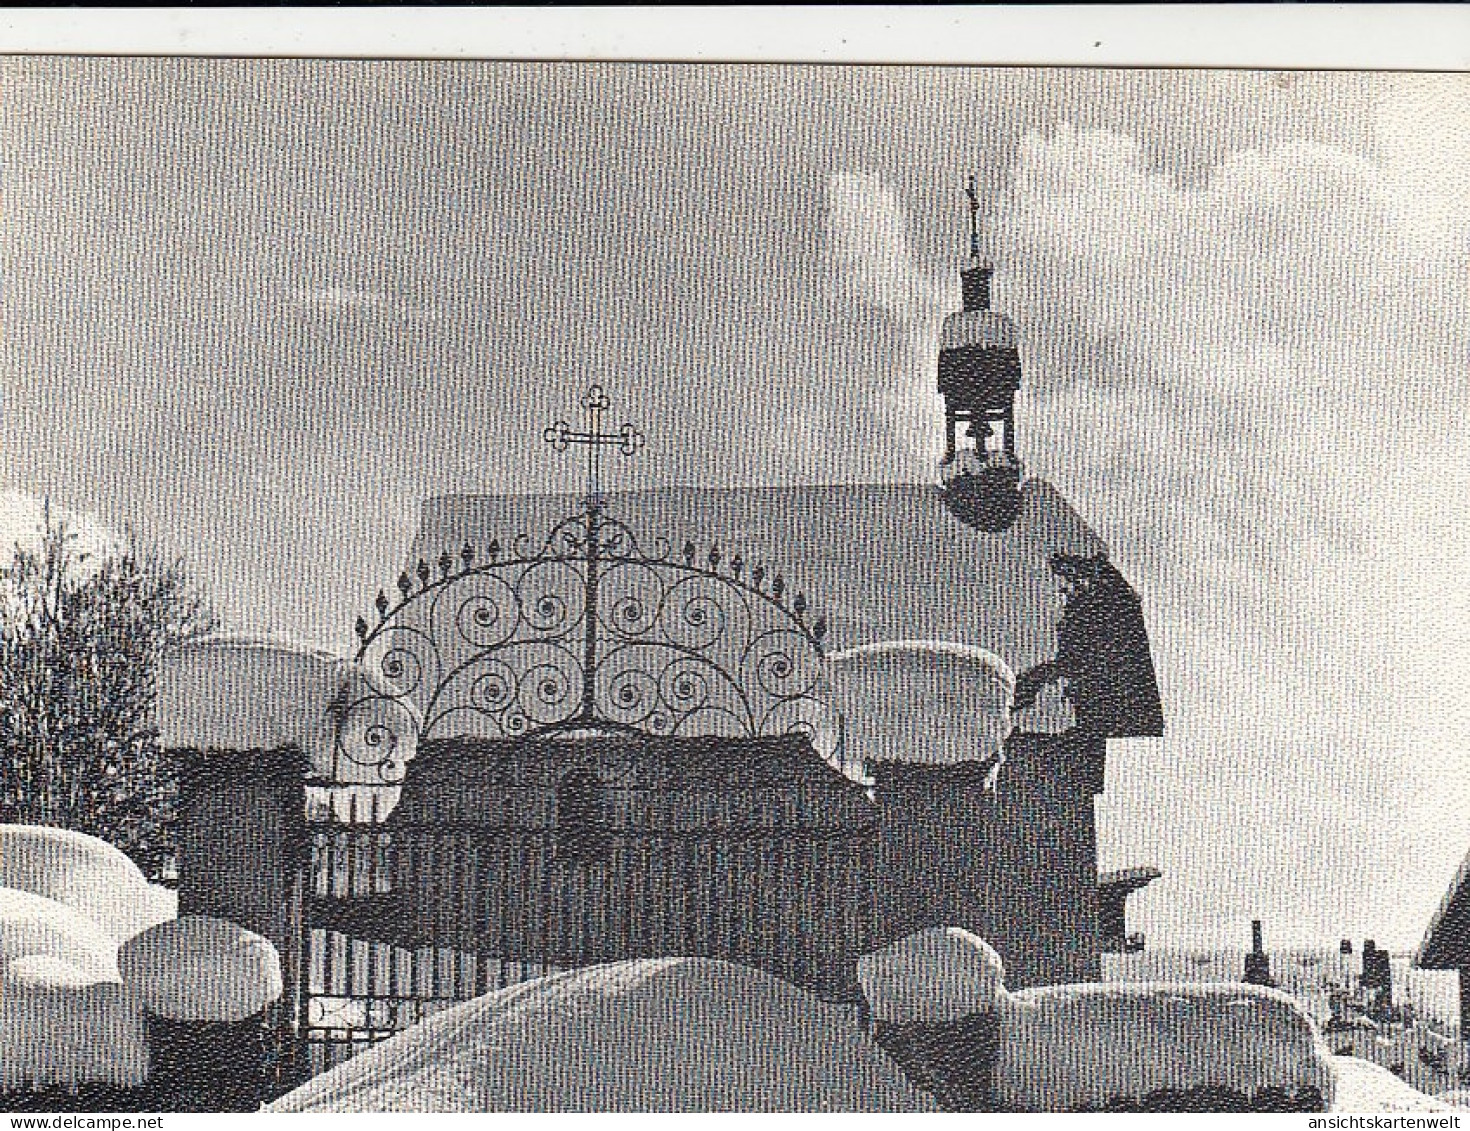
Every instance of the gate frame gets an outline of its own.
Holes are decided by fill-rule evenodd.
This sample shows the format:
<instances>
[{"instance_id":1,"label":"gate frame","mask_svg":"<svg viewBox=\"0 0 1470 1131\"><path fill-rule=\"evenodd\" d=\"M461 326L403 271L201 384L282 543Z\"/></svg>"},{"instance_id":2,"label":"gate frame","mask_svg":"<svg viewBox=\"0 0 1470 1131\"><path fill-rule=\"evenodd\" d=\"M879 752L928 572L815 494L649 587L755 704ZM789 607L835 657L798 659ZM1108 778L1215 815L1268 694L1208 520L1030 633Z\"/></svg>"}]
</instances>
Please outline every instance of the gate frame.
<instances>
[{"instance_id":1,"label":"gate frame","mask_svg":"<svg viewBox=\"0 0 1470 1131\"><path fill-rule=\"evenodd\" d=\"M465 709L517 745L591 733L663 741L680 738L747 739L800 735L825 771L854 782L842 759L840 717L819 697L826 619L811 617L804 593L790 594L781 571L687 539L677 557L662 537L646 552L628 525L605 515L603 498L593 491L577 512L555 523L539 544L523 534L513 540L508 555L493 537L481 554L467 542L456 555L441 551L435 572L424 559L397 578L398 600L378 592L376 625L357 617L357 662L367 676L367 690L333 705L335 733L331 776L305 776L301 785L336 795L342 791L402 789L411 755L399 743L406 729L421 745ZM329 807L324 820L307 814L292 898L295 925L292 1002L297 1077L312 1069L311 1011L313 995L313 930L327 930L312 919L320 846L363 837L385 844L392 835L388 820L360 821L360 806L350 791L345 823ZM520 709L532 670L517 673L512 661L549 645L571 658L573 679L530 689L555 692L546 718ZM876 857L877 811L869 822L833 834L868 844L860 848L858 912L869 933L873 926L872 866ZM433 631L440 601L460 586L472 592L452 608L450 645L468 653L445 671L444 652ZM488 675L499 695L445 709L440 700L456 680L474 690ZM608 676L610 659L640 651L659 663L635 665L627 683L617 684ZM649 594L606 595L621 571L652 582ZM570 580L570 585L526 597L523 589L539 570ZM506 964L547 973L547 963L524 956L498 959L497 985L506 985ZM376 1029L369 1015L362 1047L402 1029ZM497 606L472 590L480 583L512 599ZM720 718L732 732L684 731ZM712 686L734 704L709 711ZM723 645L736 663L710 655ZM349 855L346 884L357 883ZM367 1010L379 999L370 985ZM483 979L478 951L474 977ZM382 816L375 799L369 817ZM726 634L744 625L744 637Z\"/></svg>"}]
</instances>

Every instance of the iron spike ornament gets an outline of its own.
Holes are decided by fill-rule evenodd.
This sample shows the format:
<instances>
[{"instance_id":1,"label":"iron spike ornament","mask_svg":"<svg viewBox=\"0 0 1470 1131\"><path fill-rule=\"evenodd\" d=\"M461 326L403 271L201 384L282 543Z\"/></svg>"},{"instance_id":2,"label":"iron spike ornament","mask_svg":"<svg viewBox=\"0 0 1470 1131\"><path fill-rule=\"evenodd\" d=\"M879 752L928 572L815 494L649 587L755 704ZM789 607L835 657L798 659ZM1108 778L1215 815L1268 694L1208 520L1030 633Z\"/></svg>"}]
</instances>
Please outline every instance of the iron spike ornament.
<instances>
[{"instance_id":1,"label":"iron spike ornament","mask_svg":"<svg viewBox=\"0 0 1470 1131\"><path fill-rule=\"evenodd\" d=\"M654 735L836 735L836 716L821 697L823 618L807 624L805 598L784 605L785 577L766 567L712 544L701 558L692 539L677 554L665 539L644 545L626 524L605 514L596 453L605 446L631 457L645 442L632 424L610 433L600 429L609 402L604 390L595 384L582 399L588 425L581 432L558 420L544 435L558 452L580 443L588 448L588 491L582 507L537 540L522 533L505 548L492 540L483 559L467 546L459 553L464 568L432 574L425 563L399 578L400 602L379 602L380 623L361 632L358 657L374 688L343 708L338 734L338 778L399 782L404 760L382 719L410 720L419 740L467 735L500 738L529 737L573 729L628 731Z\"/></svg>"}]
</instances>

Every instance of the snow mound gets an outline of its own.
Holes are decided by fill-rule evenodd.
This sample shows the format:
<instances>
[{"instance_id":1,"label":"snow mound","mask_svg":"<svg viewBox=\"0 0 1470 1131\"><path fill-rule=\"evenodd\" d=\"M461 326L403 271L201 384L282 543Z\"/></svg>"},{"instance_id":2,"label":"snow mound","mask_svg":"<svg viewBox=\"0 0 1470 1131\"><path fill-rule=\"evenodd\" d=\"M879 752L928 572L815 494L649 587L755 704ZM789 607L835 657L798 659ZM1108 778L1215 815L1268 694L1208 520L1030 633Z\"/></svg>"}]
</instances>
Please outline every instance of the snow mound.
<instances>
[{"instance_id":1,"label":"snow mound","mask_svg":"<svg viewBox=\"0 0 1470 1131\"><path fill-rule=\"evenodd\" d=\"M934 1105L835 1007L760 971L711 959L667 958L628 961L570 971L500 990L441 1013L312 1080L267 1109L284 1112L698 1111L927 1111Z\"/></svg>"},{"instance_id":2,"label":"snow mound","mask_svg":"<svg viewBox=\"0 0 1470 1131\"><path fill-rule=\"evenodd\" d=\"M1347 1113L1419 1112L1442 1112L1451 1110L1450 1104L1417 1091L1387 1069L1365 1060L1349 1056L1333 1056L1331 1060L1337 1087L1331 1111Z\"/></svg>"},{"instance_id":3,"label":"snow mound","mask_svg":"<svg viewBox=\"0 0 1470 1131\"><path fill-rule=\"evenodd\" d=\"M881 950L857 960L858 979L875 1019L894 1025L949 1023L975 1013L994 1014L1005 995L1002 960L984 940L962 928L931 928L906 937Z\"/></svg>"},{"instance_id":4,"label":"snow mound","mask_svg":"<svg viewBox=\"0 0 1470 1131\"><path fill-rule=\"evenodd\" d=\"M10 978L14 965L0 983L0 1092L59 1085L75 1087L90 1083L134 1088L145 1082L149 1070L143 1018L135 1000L124 986L114 983L75 984L77 969L55 959L22 961L21 978Z\"/></svg>"},{"instance_id":5,"label":"snow mound","mask_svg":"<svg viewBox=\"0 0 1470 1131\"><path fill-rule=\"evenodd\" d=\"M120 982L116 940L93 921L64 904L27 891L0 887L0 976L7 976L13 963L26 959L45 958L60 961L77 970L90 982Z\"/></svg>"},{"instance_id":6,"label":"snow mound","mask_svg":"<svg viewBox=\"0 0 1470 1131\"><path fill-rule=\"evenodd\" d=\"M980 647L937 641L894 641L851 649L828 656L825 672L843 717L846 754L871 762L902 762L936 765L1001 761L1004 742L1011 732L1010 713L1016 678L1006 661Z\"/></svg>"},{"instance_id":7,"label":"snow mound","mask_svg":"<svg viewBox=\"0 0 1470 1131\"><path fill-rule=\"evenodd\" d=\"M2 975L7 985L35 988L49 987L60 988L81 988L97 982L82 966L54 956L32 954L9 961Z\"/></svg>"},{"instance_id":8,"label":"snow mound","mask_svg":"<svg viewBox=\"0 0 1470 1131\"><path fill-rule=\"evenodd\" d=\"M237 1022L253 1016L282 995L283 985L279 955L270 940L224 920L200 916L188 916L153 927L125 943L118 958L122 977L152 1015L176 1021Z\"/></svg>"},{"instance_id":9,"label":"snow mound","mask_svg":"<svg viewBox=\"0 0 1470 1131\"><path fill-rule=\"evenodd\" d=\"M1140 1099L1154 1092L1222 1088L1252 1096L1269 1087L1296 1093L1311 1086L1330 1104L1335 1077L1330 1056L1311 1021L1288 995L1259 987L1232 984L1164 985L1114 983L1042 987L1015 992L1002 1006L1000 1048L995 1071L996 1099L1007 1110L1063 1112L1096 1109L1123 1098Z\"/></svg>"},{"instance_id":10,"label":"snow mound","mask_svg":"<svg viewBox=\"0 0 1470 1131\"><path fill-rule=\"evenodd\" d=\"M418 722L410 709L389 697L361 666L327 653L278 642L214 639L186 645L167 656L160 668L157 712L161 743L167 748L270 751L293 745L304 752L314 775L333 776L339 734L349 752L367 742L392 741L399 761L411 760L416 749ZM348 756L340 768L364 784L380 784L373 769L378 758L363 754L360 763Z\"/></svg>"},{"instance_id":11,"label":"snow mound","mask_svg":"<svg viewBox=\"0 0 1470 1131\"><path fill-rule=\"evenodd\" d=\"M94 922L119 942L176 914L176 898L172 892L149 883L132 859L102 839L67 830L31 825L0 825L0 887L17 889L60 903Z\"/></svg>"}]
</instances>

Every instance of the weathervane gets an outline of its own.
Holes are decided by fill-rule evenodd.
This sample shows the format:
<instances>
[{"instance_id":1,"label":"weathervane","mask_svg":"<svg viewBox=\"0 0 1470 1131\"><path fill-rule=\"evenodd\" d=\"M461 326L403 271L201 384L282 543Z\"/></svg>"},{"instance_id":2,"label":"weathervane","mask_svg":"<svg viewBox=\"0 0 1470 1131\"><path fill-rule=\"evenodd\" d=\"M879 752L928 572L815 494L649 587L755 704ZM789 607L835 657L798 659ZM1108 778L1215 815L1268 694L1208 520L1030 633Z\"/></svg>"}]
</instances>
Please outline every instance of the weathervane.
<instances>
[{"instance_id":1,"label":"weathervane","mask_svg":"<svg viewBox=\"0 0 1470 1131\"><path fill-rule=\"evenodd\" d=\"M978 222L979 202L975 175L970 175L966 189L966 194L969 200L970 222L970 236L971 258L980 259L978 228Z\"/></svg>"},{"instance_id":2,"label":"weathervane","mask_svg":"<svg viewBox=\"0 0 1470 1131\"><path fill-rule=\"evenodd\" d=\"M574 430L565 420L559 420L544 430L544 439L555 451L564 452L572 444L584 445L587 449L588 467L588 506L594 510L600 508L601 500L599 489L601 448L614 446L624 457L633 457L646 443L645 435L633 423L625 422L616 432L602 432L600 428L603 413L610 407L610 400L604 386L594 382L587 389L580 401L585 413L586 427L583 431Z\"/></svg>"}]
</instances>

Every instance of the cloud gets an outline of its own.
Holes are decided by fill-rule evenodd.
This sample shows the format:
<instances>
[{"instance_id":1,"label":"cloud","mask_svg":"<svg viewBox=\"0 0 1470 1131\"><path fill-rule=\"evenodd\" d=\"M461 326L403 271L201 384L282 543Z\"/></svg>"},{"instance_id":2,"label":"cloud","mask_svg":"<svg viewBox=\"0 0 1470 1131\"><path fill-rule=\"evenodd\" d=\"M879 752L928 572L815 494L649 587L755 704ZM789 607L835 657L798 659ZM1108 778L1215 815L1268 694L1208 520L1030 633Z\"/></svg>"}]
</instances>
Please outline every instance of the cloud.
<instances>
[{"instance_id":1,"label":"cloud","mask_svg":"<svg viewBox=\"0 0 1470 1131\"><path fill-rule=\"evenodd\" d=\"M407 300L399 296L383 292L334 286L303 288L292 297L296 307L331 316L358 313L373 313L400 317L406 320L420 322L429 320L436 315L433 307Z\"/></svg>"},{"instance_id":2,"label":"cloud","mask_svg":"<svg viewBox=\"0 0 1470 1131\"><path fill-rule=\"evenodd\" d=\"M1428 797L1470 819L1470 771L1444 752L1470 746L1463 673L1470 673L1461 578L1470 575L1470 551L1453 532L1470 522L1470 400L1462 365L1470 350L1467 246L1455 238L1466 213L1422 208L1407 170L1328 146L1290 142L1229 154L1186 185L1152 165L1135 139L1114 131L1061 129L1024 138L1009 191L998 210L998 303L1022 323L1027 405L1020 428L1023 453L1090 517L1145 596L1171 721L1170 738L1156 751L1133 754L1208 800L1201 812L1177 784L1153 795L1177 813L1131 811L1119 819L1133 844L1167 855L1186 851L1170 825L1218 846L1213 859L1180 861L1192 888L1272 904L1255 910L1295 922L1304 936L1350 929L1331 917L1381 913L1379 936L1405 938L1434 906L1442 879L1430 862ZM1381 875L1409 860L1414 880L1389 904L1301 907L1301 890L1330 891L1345 867ZM1230 800L1283 815L1241 840Z\"/></svg>"},{"instance_id":3,"label":"cloud","mask_svg":"<svg viewBox=\"0 0 1470 1131\"><path fill-rule=\"evenodd\" d=\"M844 172L831 175L826 182L825 243L827 268L824 281L829 300L840 308L873 308L890 318L903 333L907 350L888 370L873 393L917 478L932 479L943 439L936 424L943 412L932 380L940 327L945 315L958 306L957 280L928 274L921 266L912 247L907 212L896 191L877 174Z\"/></svg>"},{"instance_id":4,"label":"cloud","mask_svg":"<svg viewBox=\"0 0 1470 1131\"><path fill-rule=\"evenodd\" d=\"M44 525L45 500L35 495L13 491L0 491L0 562L7 562L16 549L37 550ZM119 538L93 515L71 511L53 504L51 510L52 522L63 523L74 536L73 549L81 562L95 563L103 555L119 546Z\"/></svg>"}]
</instances>

